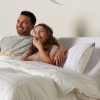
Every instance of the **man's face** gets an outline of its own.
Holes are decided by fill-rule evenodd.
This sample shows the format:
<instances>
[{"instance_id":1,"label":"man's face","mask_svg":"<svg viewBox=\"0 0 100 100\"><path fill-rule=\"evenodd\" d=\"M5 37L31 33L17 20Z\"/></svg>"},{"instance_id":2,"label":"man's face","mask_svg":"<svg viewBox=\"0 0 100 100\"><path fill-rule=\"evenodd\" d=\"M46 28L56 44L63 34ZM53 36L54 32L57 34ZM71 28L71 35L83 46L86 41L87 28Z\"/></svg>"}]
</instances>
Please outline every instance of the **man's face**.
<instances>
[{"instance_id":1,"label":"man's face","mask_svg":"<svg viewBox=\"0 0 100 100\"><path fill-rule=\"evenodd\" d=\"M19 35L20 36L29 36L31 31L34 27L34 26L35 25L31 24L31 20L30 17L24 15L20 15L20 16L17 21L16 28L17 32Z\"/></svg>"}]
</instances>

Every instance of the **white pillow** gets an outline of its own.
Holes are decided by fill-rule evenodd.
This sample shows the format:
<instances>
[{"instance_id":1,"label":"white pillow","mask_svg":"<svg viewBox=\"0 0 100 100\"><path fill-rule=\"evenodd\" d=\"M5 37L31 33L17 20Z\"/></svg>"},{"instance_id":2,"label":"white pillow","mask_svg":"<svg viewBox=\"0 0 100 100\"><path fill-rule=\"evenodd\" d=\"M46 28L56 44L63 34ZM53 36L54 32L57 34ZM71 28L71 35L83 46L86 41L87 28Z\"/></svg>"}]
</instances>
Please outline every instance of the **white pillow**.
<instances>
[{"instance_id":1,"label":"white pillow","mask_svg":"<svg viewBox=\"0 0 100 100\"><path fill-rule=\"evenodd\" d=\"M94 50L95 44L96 43L82 43L78 45L76 45L74 46L69 49L65 56L66 56L66 60L63 66L63 68L72 69L70 70L76 71L82 73L83 73L84 70L91 57Z\"/></svg>"}]
</instances>

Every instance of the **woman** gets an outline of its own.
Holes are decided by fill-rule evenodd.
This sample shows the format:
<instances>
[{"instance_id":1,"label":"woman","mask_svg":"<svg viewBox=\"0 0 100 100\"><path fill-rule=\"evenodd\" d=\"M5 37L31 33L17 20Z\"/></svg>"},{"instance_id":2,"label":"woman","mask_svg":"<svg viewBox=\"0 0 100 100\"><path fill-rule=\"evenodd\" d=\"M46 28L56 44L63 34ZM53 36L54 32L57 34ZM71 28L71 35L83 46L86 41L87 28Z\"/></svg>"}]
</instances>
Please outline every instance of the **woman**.
<instances>
[{"instance_id":1,"label":"woman","mask_svg":"<svg viewBox=\"0 0 100 100\"><path fill-rule=\"evenodd\" d=\"M40 61L46 63L53 64L53 60L56 53L58 49L59 49L57 40L53 37L53 31L48 25L41 23L43 24L39 24L34 28L33 32L34 32L33 42L29 50L27 51L22 55L21 60L30 61Z\"/></svg>"}]
</instances>

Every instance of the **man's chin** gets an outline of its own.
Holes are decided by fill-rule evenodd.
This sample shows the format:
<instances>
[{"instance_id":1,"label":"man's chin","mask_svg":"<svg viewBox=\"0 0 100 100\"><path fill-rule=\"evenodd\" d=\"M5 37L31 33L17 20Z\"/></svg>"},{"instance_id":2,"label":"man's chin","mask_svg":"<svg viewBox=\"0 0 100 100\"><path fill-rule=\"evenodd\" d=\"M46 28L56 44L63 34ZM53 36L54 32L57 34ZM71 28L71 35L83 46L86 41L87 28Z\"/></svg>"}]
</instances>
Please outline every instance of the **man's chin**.
<instances>
[{"instance_id":1,"label":"man's chin","mask_svg":"<svg viewBox=\"0 0 100 100\"><path fill-rule=\"evenodd\" d=\"M25 35L25 33L17 32L19 35Z\"/></svg>"},{"instance_id":2,"label":"man's chin","mask_svg":"<svg viewBox=\"0 0 100 100\"><path fill-rule=\"evenodd\" d=\"M18 36L23 36L21 37L25 36L29 36L29 34L24 33L20 33L16 32L20 35Z\"/></svg>"}]
</instances>

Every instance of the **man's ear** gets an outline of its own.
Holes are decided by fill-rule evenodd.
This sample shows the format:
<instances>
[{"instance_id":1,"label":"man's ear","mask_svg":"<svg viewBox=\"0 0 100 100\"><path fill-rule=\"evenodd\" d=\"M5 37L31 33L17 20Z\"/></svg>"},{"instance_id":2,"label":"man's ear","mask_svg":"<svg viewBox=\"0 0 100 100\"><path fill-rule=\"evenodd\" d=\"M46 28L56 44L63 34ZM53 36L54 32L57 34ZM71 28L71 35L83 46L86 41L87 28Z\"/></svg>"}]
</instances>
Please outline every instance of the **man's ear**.
<instances>
[{"instance_id":1,"label":"man's ear","mask_svg":"<svg viewBox=\"0 0 100 100\"><path fill-rule=\"evenodd\" d=\"M31 27L31 31L33 29L35 25L32 25Z\"/></svg>"}]
</instances>

